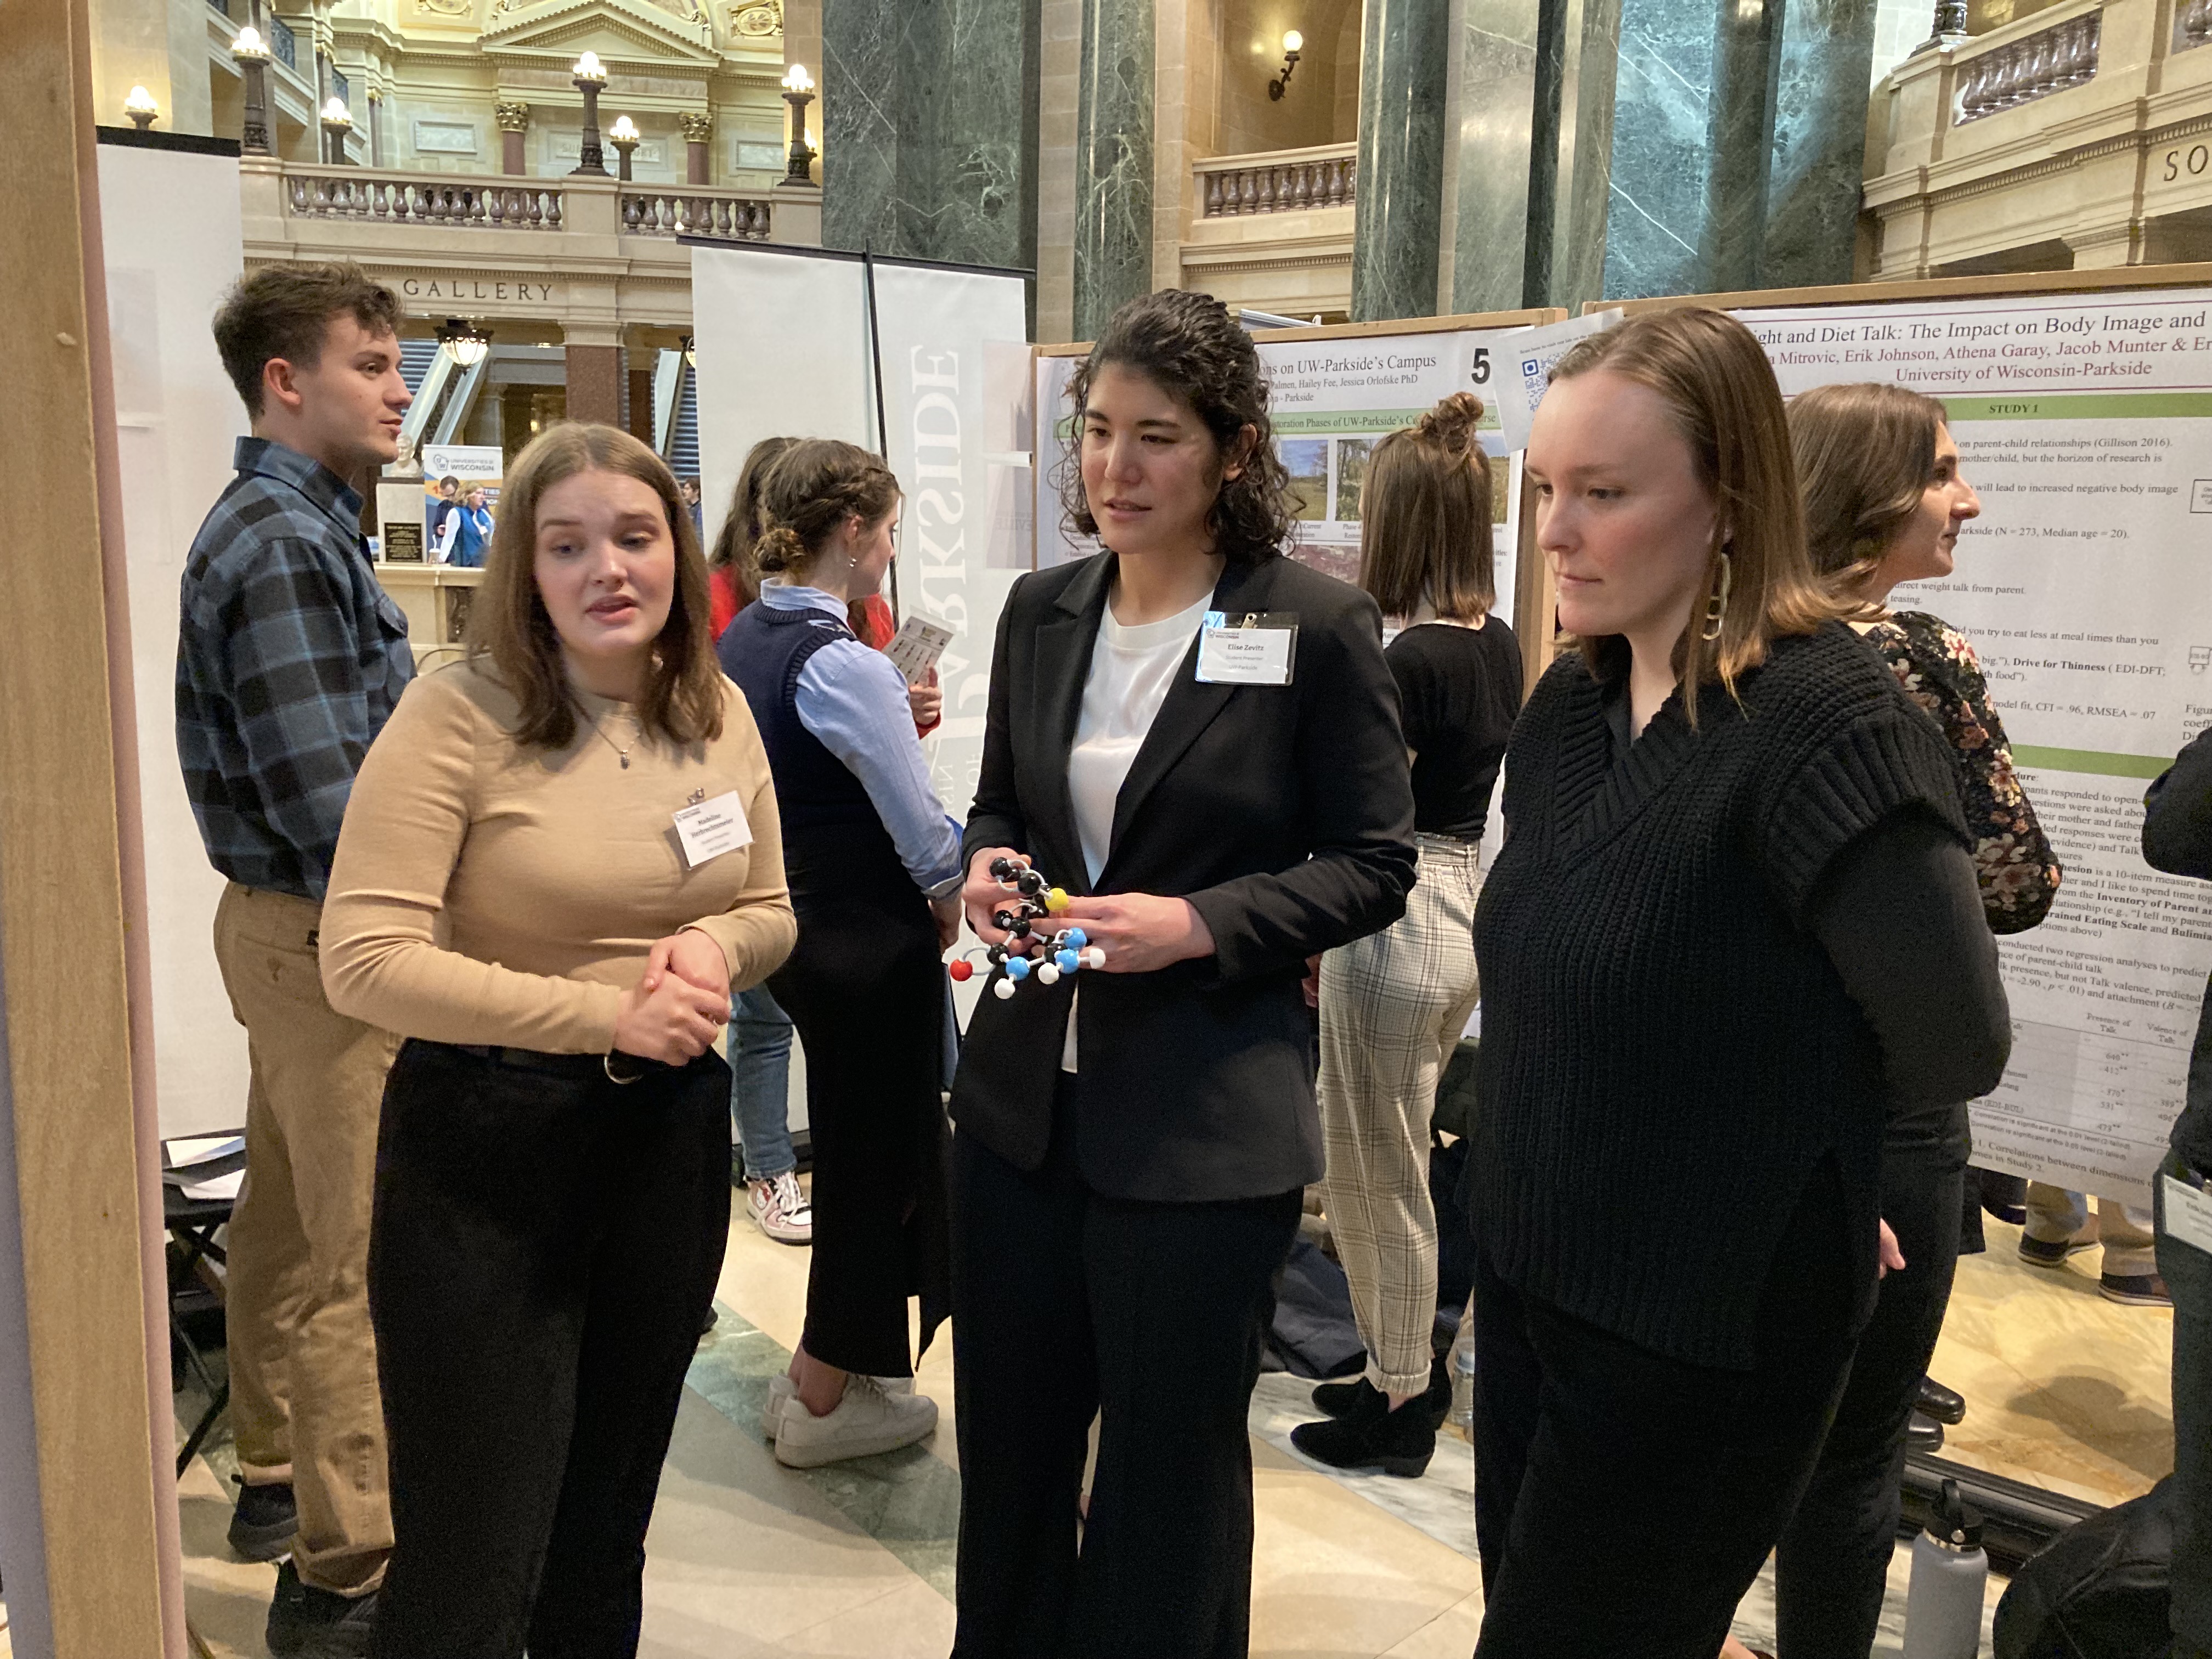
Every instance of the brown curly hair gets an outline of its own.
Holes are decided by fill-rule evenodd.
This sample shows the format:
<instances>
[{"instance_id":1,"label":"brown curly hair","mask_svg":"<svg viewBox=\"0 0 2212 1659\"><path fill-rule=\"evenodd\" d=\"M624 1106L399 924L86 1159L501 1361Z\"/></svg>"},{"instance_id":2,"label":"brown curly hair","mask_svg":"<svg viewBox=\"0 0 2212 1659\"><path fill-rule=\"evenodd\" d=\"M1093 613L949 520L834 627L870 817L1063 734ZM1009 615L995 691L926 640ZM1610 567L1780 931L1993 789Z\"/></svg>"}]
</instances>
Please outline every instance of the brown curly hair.
<instances>
[{"instance_id":1,"label":"brown curly hair","mask_svg":"<svg viewBox=\"0 0 2212 1659\"><path fill-rule=\"evenodd\" d=\"M1237 477L1223 480L1207 521L1216 551L1235 564L1255 564L1279 555L1295 522L1288 473L1275 449L1267 381L1249 334L1210 295L1164 289L1130 301L1117 310L1071 380L1067 394L1075 420L1054 477L1067 522L1084 537L1098 535L1081 478L1080 447L1090 389L1098 371L1111 364L1131 368L1190 406L1214 440L1220 465L1242 461ZM1246 428L1257 433L1249 453L1241 453Z\"/></svg>"},{"instance_id":2,"label":"brown curly hair","mask_svg":"<svg viewBox=\"0 0 2212 1659\"><path fill-rule=\"evenodd\" d=\"M850 443L826 438L794 441L775 461L760 481L757 498L761 532L750 549L751 562L759 573L805 574L836 528L852 515L872 526L894 510L901 493L896 477L880 458Z\"/></svg>"},{"instance_id":3,"label":"brown curly hair","mask_svg":"<svg viewBox=\"0 0 2212 1659\"><path fill-rule=\"evenodd\" d=\"M1360 498L1361 534L1360 584L1388 617L1411 617L1425 598L1442 618L1471 623L1486 617L1496 601L1493 562L1492 499L1489 465L1476 433L1486 407L1479 398L1463 392L1452 393L1423 415L1414 427L1395 431L1379 441L1369 459Z\"/></svg>"}]
</instances>

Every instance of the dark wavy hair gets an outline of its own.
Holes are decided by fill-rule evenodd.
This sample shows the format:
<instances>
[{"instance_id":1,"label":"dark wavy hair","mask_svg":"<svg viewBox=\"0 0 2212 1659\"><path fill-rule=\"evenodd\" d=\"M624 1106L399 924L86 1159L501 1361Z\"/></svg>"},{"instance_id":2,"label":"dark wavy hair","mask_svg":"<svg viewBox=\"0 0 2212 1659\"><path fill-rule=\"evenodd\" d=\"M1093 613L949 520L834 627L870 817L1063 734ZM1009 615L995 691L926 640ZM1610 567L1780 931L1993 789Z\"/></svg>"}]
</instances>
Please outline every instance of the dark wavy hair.
<instances>
[{"instance_id":1,"label":"dark wavy hair","mask_svg":"<svg viewBox=\"0 0 2212 1659\"><path fill-rule=\"evenodd\" d=\"M1212 437L1222 465L1237 459L1243 432L1249 426L1258 435L1237 477L1223 481L1207 522L1216 550L1235 564L1256 564L1278 555L1294 523L1288 473L1274 447L1268 387L1250 336L1212 296L1182 290L1161 290L1129 301L1116 311L1071 380L1067 393L1074 420L1054 478L1069 526L1084 536L1097 536L1081 477L1080 447L1090 388L1097 372L1111 364L1136 371L1190 406Z\"/></svg>"}]
</instances>

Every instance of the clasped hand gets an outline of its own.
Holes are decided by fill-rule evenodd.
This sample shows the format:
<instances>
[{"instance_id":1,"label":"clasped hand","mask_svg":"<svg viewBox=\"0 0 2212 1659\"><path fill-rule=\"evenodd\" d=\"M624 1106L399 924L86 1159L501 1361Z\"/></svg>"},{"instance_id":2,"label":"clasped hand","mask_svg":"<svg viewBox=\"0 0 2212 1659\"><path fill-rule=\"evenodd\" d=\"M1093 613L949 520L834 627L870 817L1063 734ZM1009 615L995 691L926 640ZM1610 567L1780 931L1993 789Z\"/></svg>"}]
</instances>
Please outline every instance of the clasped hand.
<instances>
[{"instance_id":1,"label":"clasped hand","mask_svg":"<svg viewBox=\"0 0 2212 1659\"><path fill-rule=\"evenodd\" d=\"M619 1052L671 1065L682 1065L707 1050L730 1015L730 974L721 947L702 932L689 929L655 941L644 973L636 985L623 993L618 1006L613 1048Z\"/></svg>"},{"instance_id":2,"label":"clasped hand","mask_svg":"<svg viewBox=\"0 0 2212 1659\"><path fill-rule=\"evenodd\" d=\"M1206 921L1185 899L1138 893L1071 896L1067 908L1049 918L1049 927L1082 928L1088 944L1103 951L1103 972L1136 973L1154 971L1180 962L1213 955L1216 945ZM971 860L962 896L970 927L987 945L1006 944L1009 936L992 922L993 913L1007 903L1012 895L991 878L988 866L995 857L1025 857L1013 848L996 848L980 849Z\"/></svg>"}]
</instances>

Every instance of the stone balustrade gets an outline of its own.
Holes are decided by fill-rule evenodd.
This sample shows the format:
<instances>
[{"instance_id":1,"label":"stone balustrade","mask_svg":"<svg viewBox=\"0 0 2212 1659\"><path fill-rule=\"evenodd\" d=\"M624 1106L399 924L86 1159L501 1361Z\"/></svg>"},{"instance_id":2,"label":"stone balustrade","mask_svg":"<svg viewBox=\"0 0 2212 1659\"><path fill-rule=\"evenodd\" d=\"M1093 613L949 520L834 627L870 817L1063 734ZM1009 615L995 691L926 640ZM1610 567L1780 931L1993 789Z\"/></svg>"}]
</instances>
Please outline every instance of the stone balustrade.
<instances>
[{"instance_id":1,"label":"stone balustrade","mask_svg":"<svg viewBox=\"0 0 2212 1659\"><path fill-rule=\"evenodd\" d=\"M771 240L772 199L761 192L689 187L682 191L641 190L626 185L621 197L621 226L625 234L671 237L686 235L736 240L766 241Z\"/></svg>"},{"instance_id":2,"label":"stone balustrade","mask_svg":"<svg viewBox=\"0 0 2212 1659\"><path fill-rule=\"evenodd\" d=\"M1194 164L1195 198L1202 218L1304 211L1353 205L1356 178L1357 144L1338 144L1309 149L1205 159Z\"/></svg>"},{"instance_id":3,"label":"stone balustrade","mask_svg":"<svg viewBox=\"0 0 2212 1659\"><path fill-rule=\"evenodd\" d=\"M2048 28L2002 43L1972 58L1962 57L1958 67L1959 92L1954 121L1962 125L2087 82L2098 71L2102 12L2090 11L2068 19ZM2191 0L2191 7L2204 8L2208 0Z\"/></svg>"},{"instance_id":4,"label":"stone balustrade","mask_svg":"<svg viewBox=\"0 0 2212 1659\"><path fill-rule=\"evenodd\" d=\"M294 217L485 228L559 231L563 226L563 190L557 185L531 181L385 172L349 167L317 169L292 165L283 170L287 211Z\"/></svg>"}]
</instances>

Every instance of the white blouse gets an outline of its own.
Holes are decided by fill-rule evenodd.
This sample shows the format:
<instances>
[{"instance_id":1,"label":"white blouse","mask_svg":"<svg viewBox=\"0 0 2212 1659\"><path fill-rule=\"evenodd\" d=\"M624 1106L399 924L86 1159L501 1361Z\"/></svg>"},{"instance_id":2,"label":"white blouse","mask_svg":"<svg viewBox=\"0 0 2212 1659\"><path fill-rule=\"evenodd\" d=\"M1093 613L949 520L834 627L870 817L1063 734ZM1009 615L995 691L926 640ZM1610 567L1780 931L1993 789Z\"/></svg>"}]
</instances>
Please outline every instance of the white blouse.
<instances>
[{"instance_id":1,"label":"white blouse","mask_svg":"<svg viewBox=\"0 0 2212 1659\"><path fill-rule=\"evenodd\" d=\"M1160 621L1131 626L1115 621L1110 602L1104 611L1088 672L1068 763L1069 793L1090 884L1097 884L1109 854L1115 812L1120 790L1213 599L1211 593L1190 607ZM1077 1071L1076 1021L1072 1000L1060 1069L1067 1073Z\"/></svg>"}]
</instances>

